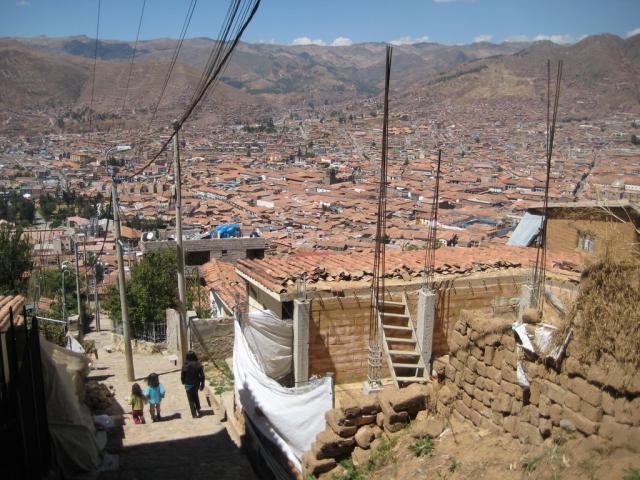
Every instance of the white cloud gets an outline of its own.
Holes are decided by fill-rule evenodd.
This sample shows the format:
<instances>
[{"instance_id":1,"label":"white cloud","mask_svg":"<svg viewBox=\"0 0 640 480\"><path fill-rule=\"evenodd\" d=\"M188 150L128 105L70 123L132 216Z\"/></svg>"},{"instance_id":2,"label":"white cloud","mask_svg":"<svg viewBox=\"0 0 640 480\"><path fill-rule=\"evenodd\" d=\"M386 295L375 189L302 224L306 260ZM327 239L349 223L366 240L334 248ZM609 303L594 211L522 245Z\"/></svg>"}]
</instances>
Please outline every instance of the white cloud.
<instances>
[{"instance_id":1,"label":"white cloud","mask_svg":"<svg viewBox=\"0 0 640 480\"><path fill-rule=\"evenodd\" d=\"M553 35L538 34L537 36L531 37L524 35L515 35L506 37L503 41L510 42L522 42L545 41L550 41L557 44L567 44L574 43L586 37L585 35L578 37L568 34L551 34Z\"/></svg>"},{"instance_id":2,"label":"white cloud","mask_svg":"<svg viewBox=\"0 0 640 480\"><path fill-rule=\"evenodd\" d=\"M532 40L537 41L547 40L559 44L566 44L575 42L576 38L574 36L566 34L561 34L547 35L539 34Z\"/></svg>"},{"instance_id":3,"label":"white cloud","mask_svg":"<svg viewBox=\"0 0 640 480\"><path fill-rule=\"evenodd\" d=\"M269 38L271 39L260 39L255 42L255 43L260 44L274 45L277 44L276 40L273 38Z\"/></svg>"},{"instance_id":4,"label":"white cloud","mask_svg":"<svg viewBox=\"0 0 640 480\"><path fill-rule=\"evenodd\" d=\"M292 45L314 45L325 46L326 44L323 40L319 39L315 39L315 40L305 36L301 37L299 37L294 39L292 43Z\"/></svg>"},{"instance_id":5,"label":"white cloud","mask_svg":"<svg viewBox=\"0 0 640 480\"><path fill-rule=\"evenodd\" d=\"M16 3L17 6L22 7L30 7L31 5L31 4L30 0L17 0Z\"/></svg>"},{"instance_id":6,"label":"white cloud","mask_svg":"<svg viewBox=\"0 0 640 480\"><path fill-rule=\"evenodd\" d=\"M487 34L483 34L476 36L473 40L474 43L487 42L491 41L493 37L493 35Z\"/></svg>"},{"instance_id":7,"label":"white cloud","mask_svg":"<svg viewBox=\"0 0 640 480\"><path fill-rule=\"evenodd\" d=\"M350 38L340 36L342 37L337 37L331 44L331 46L349 46L353 44L353 42Z\"/></svg>"},{"instance_id":8,"label":"white cloud","mask_svg":"<svg viewBox=\"0 0 640 480\"><path fill-rule=\"evenodd\" d=\"M638 27L626 33L625 38L629 38L636 35L640 34L640 27Z\"/></svg>"},{"instance_id":9,"label":"white cloud","mask_svg":"<svg viewBox=\"0 0 640 480\"><path fill-rule=\"evenodd\" d=\"M402 45L408 45L420 43L424 43L429 41L429 36L413 37L409 36L405 36L391 41L390 43L397 46Z\"/></svg>"}]
</instances>

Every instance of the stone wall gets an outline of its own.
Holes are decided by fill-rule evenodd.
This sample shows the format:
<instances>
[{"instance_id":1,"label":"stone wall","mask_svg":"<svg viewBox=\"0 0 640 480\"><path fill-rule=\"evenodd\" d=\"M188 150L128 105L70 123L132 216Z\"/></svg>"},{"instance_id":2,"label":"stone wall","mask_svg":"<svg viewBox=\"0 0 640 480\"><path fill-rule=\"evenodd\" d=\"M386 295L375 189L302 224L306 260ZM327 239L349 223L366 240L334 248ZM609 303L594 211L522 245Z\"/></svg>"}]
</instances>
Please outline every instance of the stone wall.
<instances>
[{"instance_id":1,"label":"stone wall","mask_svg":"<svg viewBox=\"0 0 640 480\"><path fill-rule=\"evenodd\" d=\"M362 395L357 398L343 401L341 406L326 412L326 429L318 434L310 450L302 456L303 476L312 475L316 476L331 470L343 459L351 457L355 465L359 465L367 456L367 452L383 434L396 432L405 427L410 420L426 409L432 390L431 386L414 384L398 391L393 387L386 389L378 394Z\"/></svg>"},{"instance_id":2,"label":"stone wall","mask_svg":"<svg viewBox=\"0 0 640 480\"><path fill-rule=\"evenodd\" d=\"M225 360L233 355L234 327L232 318L227 321L204 319L193 319L190 324L190 331L191 337L190 341L191 349L197 353L199 359L206 360L210 358L214 360ZM200 341L200 337L204 343L204 348ZM199 336L198 336L194 330L198 330Z\"/></svg>"},{"instance_id":3,"label":"stone wall","mask_svg":"<svg viewBox=\"0 0 640 480\"><path fill-rule=\"evenodd\" d=\"M454 400L447 405L438 403L438 410L446 410L470 420L477 426L500 432L506 432L526 443L539 444L546 438L563 430L576 431L585 436L597 435L620 444L640 446L640 374L624 375L620 366L615 363L601 363L587 364L577 359L574 345L570 342L559 369L548 367L537 358L528 358L518 346L511 328L512 318L483 318L475 312L464 312L450 339L451 354L436 361L434 365L442 374L446 397ZM531 387L524 389L517 383L516 368L519 359L525 371Z\"/></svg>"}]
</instances>

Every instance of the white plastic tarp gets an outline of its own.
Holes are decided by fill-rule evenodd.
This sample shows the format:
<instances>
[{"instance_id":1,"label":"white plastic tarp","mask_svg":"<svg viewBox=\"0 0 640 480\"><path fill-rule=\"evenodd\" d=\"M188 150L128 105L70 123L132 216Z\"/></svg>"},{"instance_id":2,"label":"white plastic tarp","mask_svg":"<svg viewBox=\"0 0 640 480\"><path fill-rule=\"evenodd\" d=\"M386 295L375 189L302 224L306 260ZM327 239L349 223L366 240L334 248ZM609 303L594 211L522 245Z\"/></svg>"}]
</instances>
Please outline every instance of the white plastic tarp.
<instances>
[{"instance_id":1,"label":"white plastic tarp","mask_svg":"<svg viewBox=\"0 0 640 480\"><path fill-rule=\"evenodd\" d=\"M247 342L265 372L269 377L278 380L290 373L292 369L293 327L291 320L282 320L278 318L269 311L256 311L244 317L243 326L243 332Z\"/></svg>"},{"instance_id":2,"label":"white plastic tarp","mask_svg":"<svg viewBox=\"0 0 640 480\"><path fill-rule=\"evenodd\" d=\"M240 403L244 412L258 430L284 453L290 462L301 471L301 457L309 449L317 434L326 428L324 414L333 406L331 378L327 377L315 380L305 387L289 388L284 387L267 375L248 343L241 325L235 320L233 364L236 401ZM272 315L265 311L249 315ZM250 321L255 328L260 322Z\"/></svg>"},{"instance_id":3,"label":"white plastic tarp","mask_svg":"<svg viewBox=\"0 0 640 480\"><path fill-rule=\"evenodd\" d=\"M47 409L47 414L50 434L57 461L65 478L71 478L81 472L93 471L100 463L99 450L96 440L93 419L88 408L80 402L77 396L74 382L83 369L87 368L87 360L84 356L64 349L41 338L41 357L43 372L43 379Z\"/></svg>"}]
</instances>

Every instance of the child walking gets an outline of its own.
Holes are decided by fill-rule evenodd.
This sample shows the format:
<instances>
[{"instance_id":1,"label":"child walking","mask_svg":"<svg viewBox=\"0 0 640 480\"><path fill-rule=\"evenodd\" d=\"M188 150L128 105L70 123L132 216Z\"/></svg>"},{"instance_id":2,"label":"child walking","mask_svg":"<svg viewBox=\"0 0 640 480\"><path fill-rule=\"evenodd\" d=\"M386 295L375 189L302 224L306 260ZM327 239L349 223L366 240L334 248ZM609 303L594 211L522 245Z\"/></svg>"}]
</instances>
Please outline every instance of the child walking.
<instances>
[{"instance_id":1,"label":"child walking","mask_svg":"<svg viewBox=\"0 0 640 480\"><path fill-rule=\"evenodd\" d=\"M133 420L135 424L144 424L145 422L143 410L146 399L139 384L135 382L132 386L131 395L129 402L132 408L132 414Z\"/></svg>"},{"instance_id":2,"label":"child walking","mask_svg":"<svg viewBox=\"0 0 640 480\"><path fill-rule=\"evenodd\" d=\"M147 386L145 391L145 395L150 405L150 412L153 422L160 421L161 417L160 404L165 395L165 388L159 381L159 376L155 373L151 373L147 379Z\"/></svg>"}]
</instances>

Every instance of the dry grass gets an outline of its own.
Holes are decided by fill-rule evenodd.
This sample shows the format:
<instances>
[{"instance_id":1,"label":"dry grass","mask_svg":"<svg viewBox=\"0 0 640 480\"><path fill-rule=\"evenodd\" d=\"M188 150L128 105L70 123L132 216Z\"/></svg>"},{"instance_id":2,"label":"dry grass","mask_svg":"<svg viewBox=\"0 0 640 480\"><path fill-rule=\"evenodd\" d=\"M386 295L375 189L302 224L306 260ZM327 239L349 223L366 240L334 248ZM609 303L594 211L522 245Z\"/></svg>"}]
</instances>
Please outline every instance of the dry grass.
<instances>
[{"instance_id":1,"label":"dry grass","mask_svg":"<svg viewBox=\"0 0 640 480\"><path fill-rule=\"evenodd\" d=\"M586 361L597 361L605 354L613 356L617 361L634 368L640 365L640 294L640 260L636 258L632 260L618 260L607 251L599 260L583 271L579 295L570 312L564 331L558 337L564 338L567 330L573 328L576 353Z\"/></svg>"}]
</instances>

